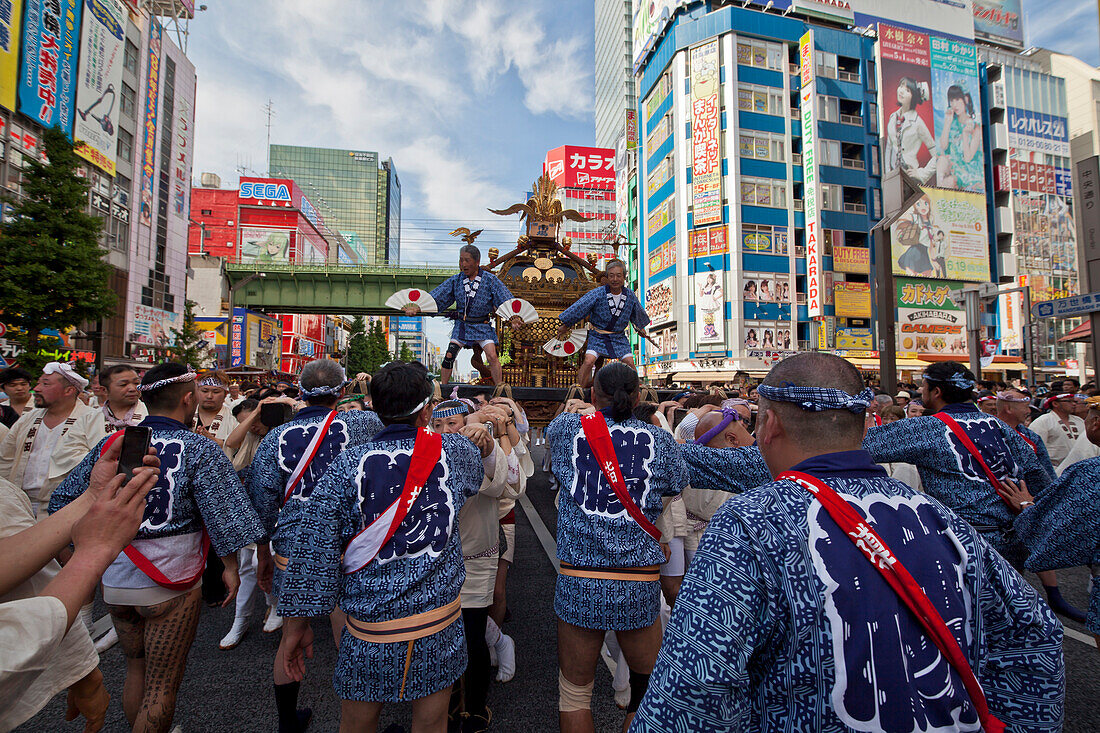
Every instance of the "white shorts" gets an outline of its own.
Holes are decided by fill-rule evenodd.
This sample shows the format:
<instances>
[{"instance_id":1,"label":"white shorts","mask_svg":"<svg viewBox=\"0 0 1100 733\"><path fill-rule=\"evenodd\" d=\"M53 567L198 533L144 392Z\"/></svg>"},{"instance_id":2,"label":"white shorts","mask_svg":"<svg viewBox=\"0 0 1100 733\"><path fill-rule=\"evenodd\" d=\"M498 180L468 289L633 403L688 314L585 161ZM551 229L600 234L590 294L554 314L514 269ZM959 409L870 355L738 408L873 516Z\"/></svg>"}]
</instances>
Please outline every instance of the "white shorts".
<instances>
[{"instance_id":1,"label":"white shorts","mask_svg":"<svg viewBox=\"0 0 1100 733\"><path fill-rule=\"evenodd\" d=\"M669 560L662 564L660 568L660 575L667 577L680 577L684 576L698 546L697 541L693 548L689 550L682 537L672 537L668 542L670 553Z\"/></svg>"},{"instance_id":2,"label":"white shorts","mask_svg":"<svg viewBox=\"0 0 1100 733\"><path fill-rule=\"evenodd\" d=\"M633 354L627 354L622 357L618 360L625 362L629 361L633 361ZM599 353L593 350L587 350L585 355L593 355L598 358L600 355Z\"/></svg>"},{"instance_id":3,"label":"white shorts","mask_svg":"<svg viewBox=\"0 0 1100 733\"><path fill-rule=\"evenodd\" d=\"M497 343L492 340L484 340L477 343L484 349L486 345L492 344L494 345ZM460 350L467 347L463 343L452 339L448 344L454 344L460 346Z\"/></svg>"}]
</instances>

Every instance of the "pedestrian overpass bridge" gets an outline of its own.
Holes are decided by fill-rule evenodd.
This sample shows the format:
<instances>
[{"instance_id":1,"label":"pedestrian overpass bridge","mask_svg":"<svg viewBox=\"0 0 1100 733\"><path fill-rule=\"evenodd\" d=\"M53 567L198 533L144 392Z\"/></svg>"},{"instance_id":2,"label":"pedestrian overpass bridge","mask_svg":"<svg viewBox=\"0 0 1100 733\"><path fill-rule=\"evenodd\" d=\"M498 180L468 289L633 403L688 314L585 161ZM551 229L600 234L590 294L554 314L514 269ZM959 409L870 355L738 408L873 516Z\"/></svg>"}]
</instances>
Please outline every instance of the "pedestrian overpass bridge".
<instances>
[{"instance_id":1,"label":"pedestrian overpass bridge","mask_svg":"<svg viewBox=\"0 0 1100 733\"><path fill-rule=\"evenodd\" d=\"M456 269L369 265L226 263L225 269L231 290L231 300L234 306L281 314L380 315L396 315L396 311L385 306L385 301L396 291L407 288L433 289L454 273Z\"/></svg>"}]
</instances>

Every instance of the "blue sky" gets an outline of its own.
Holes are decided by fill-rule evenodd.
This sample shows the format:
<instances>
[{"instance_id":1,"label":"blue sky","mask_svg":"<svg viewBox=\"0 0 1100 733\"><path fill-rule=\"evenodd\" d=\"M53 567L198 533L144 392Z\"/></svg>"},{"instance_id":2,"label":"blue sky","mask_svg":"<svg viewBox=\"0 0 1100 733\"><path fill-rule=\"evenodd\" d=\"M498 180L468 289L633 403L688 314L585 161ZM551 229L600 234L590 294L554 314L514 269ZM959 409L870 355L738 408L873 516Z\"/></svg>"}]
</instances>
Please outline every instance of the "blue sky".
<instances>
[{"instance_id":1,"label":"blue sky","mask_svg":"<svg viewBox=\"0 0 1100 733\"><path fill-rule=\"evenodd\" d=\"M371 149L393 159L402 183L402 264L448 264L457 261L457 243L446 234L457 225L488 229L478 243L503 248L514 242L517 225L513 218L497 220L485 210L519 202L539 173L545 151L563 144L591 144L593 137L594 4L592 0L369 0L256 0L246 3L214 2L191 23L189 56L198 70L195 172L216 172L227 186L235 184L242 166L249 175L266 171L266 120L262 107L273 101L272 143ZM1096 4L1082 0L1023 0L1029 43L1076 55L1094 65L1100 64L1100 44ZM446 342L446 323L429 318L429 337L440 346Z\"/></svg>"}]
</instances>

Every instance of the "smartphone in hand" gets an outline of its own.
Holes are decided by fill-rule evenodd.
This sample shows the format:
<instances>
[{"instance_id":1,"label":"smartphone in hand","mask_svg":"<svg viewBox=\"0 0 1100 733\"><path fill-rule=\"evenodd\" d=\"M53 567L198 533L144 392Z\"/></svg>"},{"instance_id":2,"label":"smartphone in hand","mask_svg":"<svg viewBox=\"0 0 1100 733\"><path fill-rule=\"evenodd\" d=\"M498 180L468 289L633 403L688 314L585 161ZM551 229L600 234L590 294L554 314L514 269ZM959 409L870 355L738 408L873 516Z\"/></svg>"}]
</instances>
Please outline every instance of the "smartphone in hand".
<instances>
[{"instance_id":1,"label":"smartphone in hand","mask_svg":"<svg viewBox=\"0 0 1100 733\"><path fill-rule=\"evenodd\" d=\"M151 438L151 428L142 426L132 426L126 428L123 435L121 452L118 463L117 473L126 475L126 482L133 477L134 470L143 466L144 458L147 454Z\"/></svg>"}]
</instances>

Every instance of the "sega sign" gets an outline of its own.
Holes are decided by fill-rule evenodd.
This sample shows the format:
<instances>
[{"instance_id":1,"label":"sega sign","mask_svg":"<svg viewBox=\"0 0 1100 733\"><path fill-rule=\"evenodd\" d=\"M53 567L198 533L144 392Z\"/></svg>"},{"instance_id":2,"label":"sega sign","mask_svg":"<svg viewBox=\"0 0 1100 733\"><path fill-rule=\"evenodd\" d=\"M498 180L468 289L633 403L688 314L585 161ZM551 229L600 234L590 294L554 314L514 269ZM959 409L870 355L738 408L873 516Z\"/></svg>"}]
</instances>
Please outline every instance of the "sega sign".
<instances>
[{"instance_id":1,"label":"sega sign","mask_svg":"<svg viewBox=\"0 0 1100 733\"><path fill-rule=\"evenodd\" d=\"M281 202L290 202L292 199L289 186L284 183L274 183L258 181L241 181L239 188L239 198Z\"/></svg>"}]
</instances>

